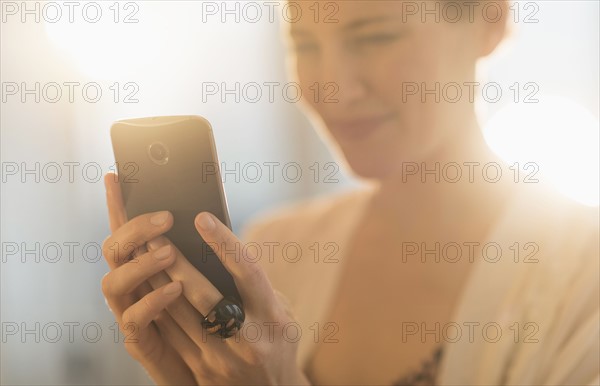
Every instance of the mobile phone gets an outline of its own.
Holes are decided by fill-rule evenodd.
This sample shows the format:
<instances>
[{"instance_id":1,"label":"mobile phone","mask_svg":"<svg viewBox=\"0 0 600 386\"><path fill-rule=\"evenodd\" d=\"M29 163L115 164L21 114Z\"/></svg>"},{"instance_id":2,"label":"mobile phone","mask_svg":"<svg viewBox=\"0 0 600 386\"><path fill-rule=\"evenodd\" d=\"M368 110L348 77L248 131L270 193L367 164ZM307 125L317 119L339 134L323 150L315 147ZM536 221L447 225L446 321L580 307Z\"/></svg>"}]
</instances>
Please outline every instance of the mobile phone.
<instances>
[{"instance_id":1,"label":"mobile phone","mask_svg":"<svg viewBox=\"0 0 600 386\"><path fill-rule=\"evenodd\" d=\"M124 205L129 219L145 213L167 210L173 214L174 220L173 227L165 234L192 264L197 269L219 290L224 297L231 296L241 302L241 298L232 277L222 264L210 245L205 242L195 228L194 221L196 214L205 211L210 212L231 229L227 203L220 174L218 159L211 124L201 116L163 116L122 120L115 122L111 128L112 143Z\"/></svg>"}]
</instances>

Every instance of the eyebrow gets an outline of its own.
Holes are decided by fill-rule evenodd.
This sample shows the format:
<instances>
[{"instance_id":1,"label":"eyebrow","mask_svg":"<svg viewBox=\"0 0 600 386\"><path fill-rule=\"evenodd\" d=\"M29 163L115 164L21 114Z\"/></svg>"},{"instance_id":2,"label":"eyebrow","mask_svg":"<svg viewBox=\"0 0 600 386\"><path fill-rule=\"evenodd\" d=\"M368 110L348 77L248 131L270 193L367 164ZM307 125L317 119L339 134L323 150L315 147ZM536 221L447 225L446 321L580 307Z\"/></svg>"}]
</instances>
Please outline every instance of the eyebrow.
<instances>
[{"instance_id":1,"label":"eyebrow","mask_svg":"<svg viewBox=\"0 0 600 386\"><path fill-rule=\"evenodd\" d=\"M356 30L369 25L395 20L397 17L386 15L385 15L375 17L359 19L351 22L347 25L342 28L345 31L351 31ZM295 36L303 36L312 35L309 31L301 29L291 28L290 35Z\"/></svg>"},{"instance_id":2,"label":"eyebrow","mask_svg":"<svg viewBox=\"0 0 600 386\"><path fill-rule=\"evenodd\" d=\"M397 18L396 17L388 15L376 16L378 17L367 18L356 20L350 23L343 28L345 30L355 30L371 24L374 24L382 22L391 21Z\"/></svg>"}]
</instances>

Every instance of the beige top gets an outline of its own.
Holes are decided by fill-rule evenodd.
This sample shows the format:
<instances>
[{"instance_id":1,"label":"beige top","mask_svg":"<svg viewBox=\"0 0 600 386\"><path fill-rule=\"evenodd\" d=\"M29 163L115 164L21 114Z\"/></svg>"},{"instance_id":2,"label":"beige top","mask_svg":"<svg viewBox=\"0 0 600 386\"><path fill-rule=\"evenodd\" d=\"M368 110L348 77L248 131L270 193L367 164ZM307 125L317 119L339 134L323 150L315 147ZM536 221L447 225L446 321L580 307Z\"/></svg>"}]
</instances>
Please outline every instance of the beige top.
<instances>
[{"instance_id":1,"label":"beige top","mask_svg":"<svg viewBox=\"0 0 600 386\"><path fill-rule=\"evenodd\" d=\"M488 240L504 245L534 241L539 246L534 263L515 262L512 256L503 256L495 263L477 260L451 319L461 327L463 335L469 331L467 326L479 323L475 333L482 334L481 328L492 323L486 339L461 339L445 344L438 379L438 384L563 384L596 385L600 383L600 287L598 209L582 206L534 183L521 187L492 231ZM270 212L246 227L242 235L242 240L271 246L262 248L260 259L275 289L286 296L301 327L302 337L299 344L298 365L305 369L318 343L331 331L323 319L331 304L344 262L345 248L374 190L370 185L359 189L301 202ZM494 331L499 328L502 334L496 342Z\"/></svg>"}]
</instances>

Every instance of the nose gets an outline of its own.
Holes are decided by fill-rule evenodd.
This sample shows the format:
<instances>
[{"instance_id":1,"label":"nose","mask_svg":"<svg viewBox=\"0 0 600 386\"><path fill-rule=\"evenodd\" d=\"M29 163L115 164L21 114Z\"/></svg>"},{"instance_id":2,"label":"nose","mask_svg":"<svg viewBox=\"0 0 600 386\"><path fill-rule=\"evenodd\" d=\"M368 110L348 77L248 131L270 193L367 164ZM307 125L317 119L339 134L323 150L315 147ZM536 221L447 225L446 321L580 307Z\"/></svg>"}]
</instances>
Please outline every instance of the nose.
<instances>
[{"instance_id":1,"label":"nose","mask_svg":"<svg viewBox=\"0 0 600 386\"><path fill-rule=\"evenodd\" d=\"M365 79L364 69L360 68L358 61L346 52L343 47L335 46L329 46L323 50L321 57L319 83L319 91L323 98L318 102L329 103L336 103L342 108L352 108L362 101L367 96L367 85Z\"/></svg>"}]
</instances>

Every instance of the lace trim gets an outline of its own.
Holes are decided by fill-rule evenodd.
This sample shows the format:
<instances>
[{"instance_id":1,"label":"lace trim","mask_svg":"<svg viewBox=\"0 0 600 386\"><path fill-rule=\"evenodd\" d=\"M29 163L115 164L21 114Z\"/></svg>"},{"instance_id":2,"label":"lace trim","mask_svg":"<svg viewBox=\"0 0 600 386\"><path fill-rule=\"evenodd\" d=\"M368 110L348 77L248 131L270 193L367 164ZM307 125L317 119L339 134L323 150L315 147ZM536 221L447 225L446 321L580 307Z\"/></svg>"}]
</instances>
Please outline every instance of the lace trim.
<instances>
[{"instance_id":1,"label":"lace trim","mask_svg":"<svg viewBox=\"0 0 600 386\"><path fill-rule=\"evenodd\" d=\"M421 368L408 374L403 376L393 383L394 386L407 386L430 385L435 385L437 373L438 373L442 354L442 347L438 347L434 352L432 357L422 363Z\"/></svg>"}]
</instances>

